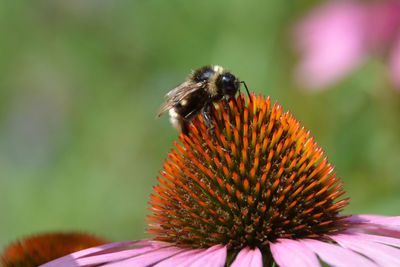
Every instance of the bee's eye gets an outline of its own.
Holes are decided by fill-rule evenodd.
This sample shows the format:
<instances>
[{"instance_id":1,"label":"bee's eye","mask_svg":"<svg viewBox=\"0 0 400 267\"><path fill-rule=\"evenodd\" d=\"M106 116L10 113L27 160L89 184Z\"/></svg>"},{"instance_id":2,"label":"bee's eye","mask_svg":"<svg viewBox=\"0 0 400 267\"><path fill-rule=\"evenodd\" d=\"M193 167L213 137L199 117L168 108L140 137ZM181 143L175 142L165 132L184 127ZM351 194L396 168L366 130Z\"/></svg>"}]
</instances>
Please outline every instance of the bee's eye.
<instances>
[{"instance_id":1,"label":"bee's eye","mask_svg":"<svg viewBox=\"0 0 400 267\"><path fill-rule=\"evenodd\" d=\"M230 73L224 73L226 74L222 74L217 80L217 85L221 90L223 95L235 95L239 87L239 85L238 81L236 77Z\"/></svg>"}]
</instances>

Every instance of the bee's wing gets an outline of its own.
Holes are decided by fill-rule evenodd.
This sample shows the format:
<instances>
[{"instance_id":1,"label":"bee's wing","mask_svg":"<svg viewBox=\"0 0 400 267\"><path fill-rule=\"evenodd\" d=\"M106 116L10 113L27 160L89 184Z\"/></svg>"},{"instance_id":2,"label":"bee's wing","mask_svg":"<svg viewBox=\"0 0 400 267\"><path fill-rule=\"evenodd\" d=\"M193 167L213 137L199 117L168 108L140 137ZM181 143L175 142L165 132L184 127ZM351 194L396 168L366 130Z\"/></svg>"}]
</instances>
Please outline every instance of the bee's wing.
<instances>
[{"instance_id":1,"label":"bee's wing","mask_svg":"<svg viewBox=\"0 0 400 267\"><path fill-rule=\"evenodd\" d=\"M194 82L187 81L183 83L174 88L166 94L165 98L166 98L164 102L160 107L157 114L157 117L159 117L176 105L185 98L187 97L194 92L205 87L206 83L207 82L192 83Z\"/></svg>"}]
</instances>

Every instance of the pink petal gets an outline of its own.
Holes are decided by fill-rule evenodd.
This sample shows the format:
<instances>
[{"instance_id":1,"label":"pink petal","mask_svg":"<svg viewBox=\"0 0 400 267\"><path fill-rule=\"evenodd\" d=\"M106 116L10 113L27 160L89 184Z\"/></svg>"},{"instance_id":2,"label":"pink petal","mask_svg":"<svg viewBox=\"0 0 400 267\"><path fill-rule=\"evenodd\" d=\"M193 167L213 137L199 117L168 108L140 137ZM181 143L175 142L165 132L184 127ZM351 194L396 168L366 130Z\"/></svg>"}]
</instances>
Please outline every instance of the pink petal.
<instances>
[{"instance_id":1,"label":"pink petal","mask_svg":"<svg viewBox=\"0 0 400 267\"><path fill-rule=\"evenodd\" d=\"M378 234L383 236L387 236L395 238L400 238L400 231L396 231L392 230L384 229L382 227L374 225L360 225L362 226L358 226L357 229L351 229L344 232L350 231L353 233L356 231L362 230L363 232L372 233L376 235Z\"/></svg>"},{"instance_id":2,"label":"pink petal","mask_svg":"<svg viewBox=\"0 0 400 267\"><path fill-rule=\"evenodd\" d=\"M198 267L217 266L224 267L226 260L226 255L227 251L225 247L221 245L217 245L206 249L195 249L185 252L179 254L168 259L161 261L153 267L173 266L186 267Z\"/></svg>"},{"instance_id":3,"label":"pink petal","mask_svg":"<svg viewBox=\"0 0 400 267\"><path fill-rule=\"evenodd\" d=\"M76 259L75 262L78 266L92 266L114 261L119 261L137 256L146 253L153 251L158 249L151 246L145 246L143 247L126 250L98 255L85 257Z\"/></svg>"},{"instance_id":4,"label":"pink petal","mask_svg":"<svg viewBox=\"0 0 400 267\"><path fill-rule=\"evenodd\" d=\"M299 50L302 54L302 58L298 67L296 74L297 79L303 84L311 89L316 90L338 80L362 63L366 51L369 45L366 42L367 30L367 14L365 6L361 2L349 1L332 1L332 2L324 4L312 12L305 20L301 21L295 32L295 41Z\"/></svg>"},{"instance_id":5,"label":"pink petal","mask_svg":"<svg viewBox=\"0 0 400 267\"><path fill-rule=\"evenodd\" d=\"M224 266L226 261L227 251L226 247L219 245L217 245L206 250L199 258L195 257L194 259L191 259L187 262L182 263L182 267L186 266L189 267L211 267L215 266L218 267L222 267Z\"/></svg>"},{"instance_id":6,"label":"pink petal","mask_svg":"<svg viewBox=\"0 0 400 267\"><path fill-rule=\"evenodd\" d=\"M331 235L330 238L331 238L342 246L349 249L353 250L361 254L365 255L374 261L379 265L384 266L400 266L400 250L389 246L378 243L373 242L362 237L346 234L342 234L340 235Z\"/></svg>"},{"instance_id":7,"label":"pink petal","mask_svg":"<svg viewBox=\"0 0 400 267\"><path fill-rule=\"evenodd\" d=\"M353 215L350 217L346 219L348 221L352 223L369 223L372 221L380 220L386 218L391 218L391 217L379 215L361 214L357 214L359 215Z\"/></svg>"},{"instance_id":8,"label":"pink petal","mask_svg":"<svg viewBox=\"0 0 400 267\"><path fill-rule=\"evenodd\" d=\"M390 76L393 82L393 83L400 92L400 34L397 39L392 48L389 65L390 71Z\"/></svg>"},{"instance_id":9,"label":"pink petal","mask_svg":"<svg viewBox=\"0 0 400 267\"><path fill-rule=\"evenodd\" d=\"M390 217L374 215L354 215L349 218L345 220L352 225L351 228L343 232L348 232L352 233L359 232L365 232L383 235L400 238L400 227L398 226L400 222L400 217Z\"/></svg>"},{"instance_id":10,"label":"pink petal","mask_svg":"<svg viewBox=\"0 0 400 267\"><path fill-rule=\"evenodd\" d=\"M386 229L397 231L400 231L400 216L389 216L369 215L354 215L347 219L346 220L352 224L371 225L378 225Z\"/></svg>"},{"instance_id":11,"label":"pink petal","mask_svg":"<svg viewBox=\"0 0 400 267\"><path fill-rule=\"evenodd\" d=\"M364 239L367 240L377 242L388 245L400 247L400 239L398 238L388 237L384 236L367 234L361 233L353 233L353 235Z\"/></svg>"},{"instance_id":12,"label":"pink petal","mask_svg":"<svg viewBox=\"0 0 400 267\"><path fill-rule=\"evenodd\" d=\"M325 262L333 266L337 266L346 267L344 266L352 267L361 265L364 267L371 266L376 266L376 264L364 257L352 251L333 244L316 240L308 239L301 240L301 242L314 252Z\"/></svg>"},{"instance_id":13,"label":"pink petal","mask_svg":"<svg viewBox=\"0 0 400 267\"><path fill-rule=\"evenodd\" d=\"M134 266L147 266L152 265L173 256L186 251L189 249L185 249L177 247L166 247L153 251L149 252L124 260L103 265L103 266L112 267L120 267L127 266L125 267Z\"/></svg>"},{"instance_id":14,"label":"pink petal","mask_svg":"<svg viewBox=\"0 0 400 267\"><path fill-rule=\"evenodd\" d=\"M170 266L174 266L178 265L183 267L184 266L189 266L183 264L184 262L189 260L191 259L198 258L199 255L202 255L202 252L205 250L203 249L193 249L178 254L174 256L161 261L155 265L153 266L155 267Z\"/></svg>"},{"instance_id":15,"label":"pink petal","mask_svg":"<svg viewBox=\"0 0 400 267\"><path fill-rule=\"evenodd\" d=\"M262 256L261 252L260 251L257 247L255 249L251 249L247 247L241 250L236 257L234 261L231 265L231 267L243 267L247 266L258 267L263 267Z\"/></svg>"},{"instance_id":16,"label":"pink petal","mask_svg":"<svg viewBox=\"0 0 400 267\"><path fill-rule=\"evenodd\" d=\"M45 264L41 265L41 267L69 267L78 266L77 259L90 256L94 256L113 252L122 250L135 245L144 246L148 247L152 244L148 240L141 240L137 241L133 241L117 242L103 245L83 250L73 253L52 261Z\"/></svg>"},{"instance_id":17,"label":"pink petal","mask_svg":"<svg viewBox=\"0 0 400 267\"><path fill-rule=\"evenodd\" d=\"M304 245L298 241L287 239L278 239L276 243L271 243L270 246L271 252L275 261L276 261L279 266L284 267L294 266L297 267L306 267L321 266L314 252L309 249Z\"/></svg>"}]
</instances>

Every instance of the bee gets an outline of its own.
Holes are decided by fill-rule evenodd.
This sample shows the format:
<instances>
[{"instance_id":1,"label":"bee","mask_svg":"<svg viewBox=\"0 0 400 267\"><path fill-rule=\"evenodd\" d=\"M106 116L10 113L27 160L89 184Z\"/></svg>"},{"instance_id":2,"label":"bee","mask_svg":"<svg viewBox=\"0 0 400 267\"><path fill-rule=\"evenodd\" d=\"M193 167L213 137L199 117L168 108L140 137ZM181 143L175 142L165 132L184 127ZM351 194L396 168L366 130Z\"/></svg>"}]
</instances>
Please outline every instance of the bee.
<instances>
[{"instance_id":1,"label":"bee","mask_svg":"<svg viewBox=\"0 0 400 267\"><path fill-rule=\"evenodd\" d=\"M224 99L226 100L230 97L234 97L240 88L240 83L243 83L249 96L250 96L249 92L245 83L241 81L231 73L229 71L225 71L221 66L216 65L212 66L205 66L192 72L186 81L174 88L166 94L164 103L160 107L158 111L157 118L169 111L170 121L174 127L186 135L188 132L188 125L195 116L202 112L205 120L208 125L212 124L209 115L210 109L214 102Z\"/></svg>"}]
</instances>

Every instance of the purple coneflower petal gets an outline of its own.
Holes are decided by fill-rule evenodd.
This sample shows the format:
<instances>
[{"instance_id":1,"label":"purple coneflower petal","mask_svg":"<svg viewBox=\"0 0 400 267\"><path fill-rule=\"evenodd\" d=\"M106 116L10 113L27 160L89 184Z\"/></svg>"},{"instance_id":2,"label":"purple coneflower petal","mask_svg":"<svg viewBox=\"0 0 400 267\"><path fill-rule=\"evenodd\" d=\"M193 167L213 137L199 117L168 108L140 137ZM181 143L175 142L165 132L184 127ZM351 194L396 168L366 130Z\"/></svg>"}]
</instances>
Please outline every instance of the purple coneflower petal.
<instances>
[{"instance_id":1,"label":"purple coneflower petal","mask_svg":"<svg viewBox=\"0 0 400 267\"><path fill-rule=\"evenodd\" d=\"M400 237L400 216L390 217L386 216L370 215L353 215L347 219L350 224L358 226L353 230L362 230L374 233L377 233L394 237Z\"/></svg>"},{"instance_id":2,"label":"purple coneflower petal","mask_svg":"<svg viewBox=\"0 0 400 267\"><path fill-rule=\"evenodd\" d=\"M378 265L385 266L400 266L400 250L393 247L378 243L369 240L364 237L355 235L347 234L343 234L339 235L332 235L331 238L339 244L344 247L355 251L366 256L375 261Z\"/></svg>"},{"instance_id":3,"label":"purple coneflower petal","mask_svg":"<svg viewBox=\"0 0 400 267\"><path fill-rule=\"evenodd\" d=\"M156 249L152 246L146 246L138 248L132 249L109 253L102 254L98 255L94 255L86 257L76 259L74 263L78 266L89 266L101 264L106 262L110 262L118 260L119 261L130 258L155 250Z\"/></svg>"},{"instance_id":4,"label":"purple coneflower petal","mask_svg":"<svg viewBox=\"0 0 400 267\"><path fill-rule=\"evenodd\" d=\"M352 215L350 218L346 219L352 222L361 223L378 224L384 226L393 226L397 228L397 230L400 230L400 216L385 216L377 215L362 214L358 215Z\"/></svg>"},{"instance_id":5,"label":"purple coneflower petal","mask_svg":"<svg viewBox=\"0 0 400 267\"><path fill-rule=\"evenodd\" d=\"M95 266L101 264L104 266L144 266L152 265L159 266L174 266L178 265L182 267L187 266L197 266L201 267L212 266L219 266L223 267L226 261L227 250L225 246L217 245L207 249L191 249L172 246L166 243L145 241L139 241L119 242L96 247L77 252L42 265L42 267L54 267ZM127 249L133 245L140 245L141 247L131 249Z\"/></svg>"},{"instance_id":6,"label":"purple coneflower petal","mask_svg":"<svg viewBox=\"0 0 400 267\"><path fill-rule=\"evenodd\" d=\"M184 266L186 265L182 265L183 262L194 258L200 254L202 249L193 249L191 250L190 250L180 253L179 254L162 261L153 266L156 267L160 267L169 264L169 266L174 266L178 264Z\"/></svg>"},{"instance_id":7,"label":"purple coneflower petal","mask_svg":"<svg viewBox=\"0 0 400 267\"><path fill-rule=\"evenodd\" d=\"M227 250L225 246L220 245L216 245L207 249L196 249L181 253L178 255L174 256L155 265L154 267L172 266L187 267L205 267L210 266L210 267L214 266L219 267L217 266L224 267L226 260Z\"/></svg>"},{"instance_id":8,"label":"purple coneflower petal","mask_svg":"<svg viewBox=\"0 0 400 267\"><path fill-rule=\"evenodd\" d=\"M378 235L374 235L361 233L352 233L352 235L357 236L366 240L372 241L388 245L400 247L400 239L391 237L382 236Z\"/></svg>"},{"instance_id":9,"label":"purple coneflower petal","mask_svg":"<svg viewBox=\"0 0 400 267\"><path fill-rule=\"evenodd\" d=\"M185 249L177 247L169 246L171 247L167 247L161 248L157 250L144 253L135 257L130 258L120 261L103 265L108 267L117 266L152 266L152 265L169 258L173 256L188 250L189 249ZM165 265L163 266L167 266L169 265Z\"/></svg>"},{"instance_id":10,"label":"purple coneflower petal","mask_svg":"<svg viewBox=\"0 0 400 267\"><path fill-rule=\"evenodd\" d=\"M320 266L319 261L314 252L302 243L298 241L287 239L278 239L276 243L271 243L270 246L271 252L275 260L279 266L283 267L288 266L309 267Z\"/></svg>"},{"instance_id":11,"label":"purple coneflower petal","mask_svg":"<svg viewBox=\"0 0 400 267\"><path fill-rule=\"evenodd\" d=\"M379 227L379 226L374 225L372 226L367 226L359 227L358 231L362 230L362 232L366 232L371 233L376 235L389 236L395 238L399 238L400 240L400 231L396 231L380 228Z\"/></svg>"},{"instance_id":12,"label":"purple coneflower petal","mask_svg":"<svg viewBox=\"0 0 400 267\"><path fill-rule=\"evenodd\" d=\"M42 265L42 267L51 267L55 266L60 267L66 267L81 266L76 262L87 257L95 257L99 255L105 254L105 255L109 254L113 254L113 252L117 252L125 249L131 246L137 245L144 246L140 248L147 248L151 247L151 243L147 240L142 240L138 241L132 241L120 242L112 243L91 248L79 251L57 259ZM124 257L124 254L119 256Z\"/></svg>"},{"instance_id":13,"label":"purple coneflower petal","mask_svg":"<svg viewBox=\"0 0 400 267\"><path fill-rule=\"evenodd\" d=\"M157 263L157 262L187 250L169 245L169 244L157 242L150 242L147 240L138 241L118 242L83 250L60 258L45 264L41 267L58 267L91 266L113 262L117 265L123 266L125 264L136 264L139 266ZM138 245L141 247L130 249L128 249L134 245ZM109 264L105 266L113 266L113 264Z\"/></svg>"},{"instance_id":14,"label":"purple coneflower petal","mask_svg":"<svg viewBox=\"0 0 400 267\"><path fill-rule=\"evenodd\" d=\"M299 81L310 89L317 90L341 78L360 64L363 60L368 47L366 40L367 23L366 10L362 3L351 1L334 1L323 5L311 13L305 20L301 22L295 33L295 41L299 50L303 56L297 70L296 76Z\"/></svg>"},{"instance_id":15,"label":"purple coneflower petal","mask_svg":"<svg viewBox=\"0 0 400 267\"><path fill-rule=\"evenodd\" d=\"M384 229L391 233L399 233L400 229L400 217L390 217L374 215L354 215L346 220L355 228L341 232L343 234L335 234L327 236L339 244L331 244L326 242L310 239L302 239L298 241L287 239L277 239L279 241L270 245L272 255L279 266L320 266L316 255L323 261L334 266L350 266L363 265L363 267L370 266L400 266L400 250L391 246L400 247L400 239L391 237L361 233L355 232L361 230L378 231Z\"/></svg>"},{"instance_id":16,"label":"purple coneflower petal","mask_svg":"<svg viewBox=\"0 0 400 267\"><path fill-rule=\"evenodd\" d=\"M236 257L234 261L231 265L231 267L241 267L248 266L257 267L261 267L263 266L262 255L259 249L258 248L252 249L251 249L247 247L241 250Z\"/></svg>"},{"instance_id":17,"label":"purple coneflower petal","mask_svg":"<svg viewBox=\"0 0 400 267\"><path fill-rule=\"evenodd\" d=\"M377 265L368 259L350 250L344 248L337 245L321 241L309 239L304 239L300 241L302 243L310 249L315 253L325 262L333 266L339 266L344 267L346 266L351 267L361 265L364 267L370 266L372 267Z\"/></svg>"}]
</instances>

